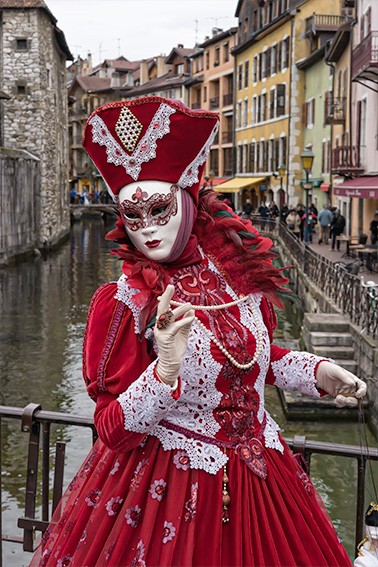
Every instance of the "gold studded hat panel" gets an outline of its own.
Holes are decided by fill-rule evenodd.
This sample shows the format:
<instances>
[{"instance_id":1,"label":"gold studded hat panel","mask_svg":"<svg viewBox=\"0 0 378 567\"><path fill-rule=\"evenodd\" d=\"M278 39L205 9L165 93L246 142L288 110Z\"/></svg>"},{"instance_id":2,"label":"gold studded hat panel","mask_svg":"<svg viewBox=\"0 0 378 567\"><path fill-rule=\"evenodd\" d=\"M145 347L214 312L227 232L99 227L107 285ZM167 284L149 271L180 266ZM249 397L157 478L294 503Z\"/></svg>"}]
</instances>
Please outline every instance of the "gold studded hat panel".
<instances>
[{"instance_id":1,"label":"gold studded hat panel","mask_svg":"<svg viewBox=\"0 0 378 567\"><path fill-rule=\"evenodd\" d=\"M197 202L199 183L210 148L218 129L218 118L217 114L199 110L191 110L180 102L159 97L144 97L134 100L111 103L97 109L88 119L84 134L83 145L106 182L116 202L120 189L133 181L152 180L164 181L177 184L188 191Z\"/></svg>"}]
</instances>

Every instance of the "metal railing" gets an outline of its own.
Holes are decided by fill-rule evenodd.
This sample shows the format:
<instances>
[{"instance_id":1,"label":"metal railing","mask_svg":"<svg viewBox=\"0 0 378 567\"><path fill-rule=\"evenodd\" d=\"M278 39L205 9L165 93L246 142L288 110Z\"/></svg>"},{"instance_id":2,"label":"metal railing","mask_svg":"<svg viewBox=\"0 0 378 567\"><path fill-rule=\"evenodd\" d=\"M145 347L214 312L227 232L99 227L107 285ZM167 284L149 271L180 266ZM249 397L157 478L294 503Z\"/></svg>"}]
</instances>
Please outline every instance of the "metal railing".
<instances>
[{"instance_id":1,"label":"metal railing","mask_svg":"<svg viewBox=\"0 0 378 567\"><path fill-rule=\"evenodd\" d=\"M359 277L350 273L342 265L336 265L332 261L317 253L294 236L285 224L271 219L263 219L253 216L252 223L263 232L269 236L280 238L286 250L290 252L291 257L296 260L297 270L307 276L311 282L317 286L327 298L349 318L351 322L361 327L362 331L374 339L378 338L378 292L376 287L364 285Z\"/></svg>"},{"instance_id":2,"label":"metal railing","mask_svg":"<svg viewBox=\"0 0 378 567\"><path fill-rule=\"evenodd\" d=\"M356 78L370 67L378 68L378 30L373 30L353 49L352 56L352 80Z\"/></svg>"},{"instance_id":3,"label":"metal railing","mask_svg":"<svg viewBox=\"0 0 378 567\"><path fill-rule=\"evenodd\" d=\"M2 565L2 541L23 543L23 550L32 552L34 548L36 531L43 533L47 528L49 521L59 502L63 491L65 444L57 441L56 446L53 489L52 498L49 497L50 470L49 459L51 439L50 430L52 424L91 428L93 443L98 438L94 426L93 419L88 417L56 412L43 411L40 405L32 403L23 408L0 406L0 434L4 420L21 420L21 432L29 435L27 463L25 463L26 485L24 515L18 519L18 526L24 530L23 538L15 536L2 535L0 542L0 565ZM363 536L364 512L365 505L364 501L367 466L369 460L378 461L378 449L368 449L357 446L306 440L304 436L300 435L286 441L294 453L302 454L310 470L312 456L316 454L344 457L357 461L357 468L355 542L357 547ZM37 500L40 492L42 496L42 518L38 520L36 516ZM41 486L37 486L40 448L42 453L41 464ZM2 506L0 516L0 525L2 529ZM0 494L2 504L2 488Z\"/></svg>"}]
</instances>

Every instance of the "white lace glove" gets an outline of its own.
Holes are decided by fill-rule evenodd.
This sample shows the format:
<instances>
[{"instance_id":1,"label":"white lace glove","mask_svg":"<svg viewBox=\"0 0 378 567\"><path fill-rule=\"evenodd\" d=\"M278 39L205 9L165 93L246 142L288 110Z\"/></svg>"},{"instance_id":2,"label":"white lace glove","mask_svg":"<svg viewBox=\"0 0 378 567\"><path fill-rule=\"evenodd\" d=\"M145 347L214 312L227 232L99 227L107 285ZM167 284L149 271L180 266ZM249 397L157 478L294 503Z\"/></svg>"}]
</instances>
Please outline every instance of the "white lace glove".
<instances>
[{"instance_id":1,"label":"white lace glove","mask_svg":"<svg viewBox=\"0 0 378 567\"><path fill-rule=\"evenodd\" d=\"M358 399L363 398L366 394L367 387L366 383L350 372L335 364L327 361L321 361L316 371L316 378L317 386L328 393L335 398L335 405L338 407L355 407L358 403Z\"/></svg>"},{"instance_id":2,"label":"white lace glove","mask_svg":"<svg viewBox=\"0 0 378 567\"><path fill-rule=\"evenodd\" d=\"M158 305L156 323L154 329L154 334L158 349L158 360L156 370L158 376L160 380L174 388L177 384L177 380L181 364L186 352L189 332L194 318L194 312L190 303L184 304L170 311L170 301L174 293L174 286L169 284L161 297ZM169 323L163 328L158 328L159 324L159 318L167 312L171 314Z\"/></svg>"}]
</instances>

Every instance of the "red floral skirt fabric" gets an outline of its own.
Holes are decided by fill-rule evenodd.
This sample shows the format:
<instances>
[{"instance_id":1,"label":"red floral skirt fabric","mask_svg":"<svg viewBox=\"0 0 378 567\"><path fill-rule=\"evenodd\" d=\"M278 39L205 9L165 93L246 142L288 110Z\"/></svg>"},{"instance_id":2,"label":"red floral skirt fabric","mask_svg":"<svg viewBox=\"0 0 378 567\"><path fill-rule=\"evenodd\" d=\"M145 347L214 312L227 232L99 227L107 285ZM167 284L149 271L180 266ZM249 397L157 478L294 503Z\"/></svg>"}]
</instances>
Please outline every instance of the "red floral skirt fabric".
<instances>
[{"instance_id":1,"label":"red floral skirt fabric","mask_svg":"<svg viewBox=\"0 0 378 567\"><path fill-rule=\"evenodd\" d=\"M229 524L222 523L222 470L215 475L189 468L188 458L184 451L164 451L156 438L148 437L145 444L128 453L114 453L98 441L68 488L39 548L33 558L31 566L78 567L96 567L229 566L333 566L352 565L332 525L318 504L313 486L286 446L284 455L274 450L267 449L265 455L268 471L267 478L263 480L253 473L232 450L228 451L229 461L227 465L228 485L231 500L229 508Z\"/></svg>"}]
</instances>

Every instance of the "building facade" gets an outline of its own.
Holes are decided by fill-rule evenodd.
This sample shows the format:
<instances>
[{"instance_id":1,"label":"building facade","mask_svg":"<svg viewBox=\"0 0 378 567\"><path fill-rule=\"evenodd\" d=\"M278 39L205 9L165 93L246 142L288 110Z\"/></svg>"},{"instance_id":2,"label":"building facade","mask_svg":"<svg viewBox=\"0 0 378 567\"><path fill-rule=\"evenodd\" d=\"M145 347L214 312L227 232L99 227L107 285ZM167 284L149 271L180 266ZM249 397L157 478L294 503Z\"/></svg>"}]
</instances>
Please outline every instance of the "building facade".
<instances>
[{"instance_id":1,"label":"building facade","mask_svg":"<svg viewBox=\"0 0 378 567\"><path fill-rule=\"evenodd\" d=\"M194 109L201 108L219 113L219 132L210 151L209 159L206 165L205 176L209 177L211 185L215 186L231 177L233 173L233 140L234 64L231 52L235 45L237 28L231 28L225 31L218 28L213 28L211 38L207 38L198 48L192 56L192 73L190 93L190 107Z\"/></svg>"},{"instance_id":2,"label":"building facade","mask_svg":"<svg viewBox=\"0 0 378 567\"><path fill-rule=\"evenodd\" d=\"M40 232L38 245L50 247L59 241L69 230L68 185L68 149L67 98L65 69L66 61L72 58L63 34L56 25L56 19L42 0L0 0L0 14L1 56L0 65L2 89L11 98L3 106L3 145L8 148L27 150L40 159Z\"/></svg>"},{"instance_id":3,"label":"building facade","mask_svg":"<svg viewBox=\"0 0 378 567\"><path fill-rule=\"evenodd\" d=\"M350 234L358 235L362 233L370 236L370 224L378 207L378 123L376 118L378 114L378 3L372 0L362 0L356 3L356 15L351 29L350 104L350 128L341 144L337 146L339 140L335 140L334 154L335 172L343 176L343 182L334 186L334 200L337 205L345 210L350 221Z\"/></svg>"},{"instance_id":4,"label":"building facade","mask_svg":"<svg viewBox=\"0 0 378 567\"><path fill-rule=\"evenodd\" d=\"M236 14L239 20L238 45L234 51L236 75L236 176L248 178L249 184L241 182L242 203L248 196L256 206L261 202L274 200L278 206L283 204L294 205L303 200L302 185L302 168L300 156L304 148L303 107L305 100L305 71L297 66L296 62L304 60L317 50L328 37L327 32L334 33L335 24L328 30L326 25L322 35L312 33L314 28L320 30L322 17L341 16L342 4L340 0L280 0L268 2L239 0ZM279 168L287 174L282 177L276 173ZM338 26L343 20L337 20Z\"/></svg>"}]
</instances>

